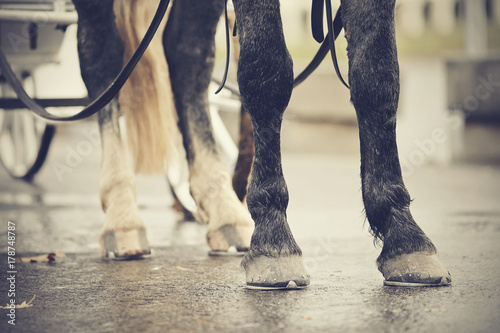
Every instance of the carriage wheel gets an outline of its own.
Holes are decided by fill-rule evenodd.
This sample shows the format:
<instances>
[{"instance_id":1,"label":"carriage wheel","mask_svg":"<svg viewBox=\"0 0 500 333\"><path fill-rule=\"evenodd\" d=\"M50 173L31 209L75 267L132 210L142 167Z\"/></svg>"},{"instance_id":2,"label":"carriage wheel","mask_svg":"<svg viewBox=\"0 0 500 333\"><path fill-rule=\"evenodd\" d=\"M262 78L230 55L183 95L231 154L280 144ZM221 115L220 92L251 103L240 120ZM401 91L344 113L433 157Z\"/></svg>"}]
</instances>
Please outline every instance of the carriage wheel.
<instances>
[{"instance_id":1,"label":"carriage wheel","mask_svg":"<svg viewBox=\"0 0 500 333\"><path fill-rule=\"evenodd\" d=\"M25 109L11 110L6 110L0 109L0 162L5 168L10 175L14 178L32 181L33 177L41 168L46 158L49 148L51 142L55 132L55 126L44 121L34 116L30 111ZM9 96L10 87L2 85L2 96ZM25 81L25 85L34 90L34 85L31 79L31 82Z\"/></svg>"},{"instance_id":2,"label":"carriage wheel","mask_svg":"<svg viewBox=\"0 0 500 333\"><path fill-rule=\"evenodd\" d=\"M55 132L55 126L44 122L36 118L27 110L13 110L9 111L0 111L0 116L2 125L0 133L0 161L10 175L15 178L31 181L33 177L41 168L46 158L50 144Z\"/></svg>"}]
</instances>

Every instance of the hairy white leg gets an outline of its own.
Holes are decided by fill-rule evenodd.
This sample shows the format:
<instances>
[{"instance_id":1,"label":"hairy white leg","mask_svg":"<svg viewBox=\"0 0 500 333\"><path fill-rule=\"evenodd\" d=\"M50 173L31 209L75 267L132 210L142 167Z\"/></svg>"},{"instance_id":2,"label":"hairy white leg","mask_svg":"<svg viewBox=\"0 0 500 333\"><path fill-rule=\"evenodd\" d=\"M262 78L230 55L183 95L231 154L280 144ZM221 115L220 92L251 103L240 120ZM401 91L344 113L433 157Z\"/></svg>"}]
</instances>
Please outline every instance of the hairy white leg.
<instances>
[{"instance_id":1,"label":"hairy white leg","mask_svg":"<svg viewBox=\"0 0 500 333\"><path fill-rule=\"evenodd\" d=\"M101 130L103 157L99 183L99 190L103 210L106 214L105 223L100 236L100 240L103 256L128 257L149 254L150 250L145 233L145 226L139 215L135 197L135 176L127 161L125 147L121 140L117 122L110 121L102 125Z\"/></svg>"},{"instance_id":2,"label":"hairy white leg","mask_svg":"<svg viewBox=\"0 0 500 333\"><path fill-rule=\"evenodd\" d=\"M190 170L190 176L191 192L198 206L198 217L203 221L208 222L208 228L207 237L208 243L212 250L217 251L226 251L233 246L239 250L247 250L250 244L251 235L253 231L253 221L247 209L238 199L232 187L231 178L216 153L193 140L194 159L191 161Z\"/></svg>"},{"instance_id":3,"label":"hairy white leg","mask_svg":"<svg viewBox=\"0 0 500 333\"><path fill-rule=\"evenodd\" d=\"M133 107L125 102L120 105L116 96L112 101L98 112L98 120L101 133L103 158L99 184L100 195L103 209L106 214L105 223L100 236L103 256L131 257L150 253L149 247L145 234L145 227L138 214L138 210L135 201L135 187L134 174L127 162L125 149L121 139L118 118L120 114L120 108L125 109ZM74 0L73 2L78 13L78 50L82 77L87 88L90 100L95 100L108 86L120 71L122 67L122 60L124 56L124 42L117 31L115 21L116 17L113 11L113 1L96 1ZM149 165L152 163L144 162Z\"/></svg>"}]
</instances>

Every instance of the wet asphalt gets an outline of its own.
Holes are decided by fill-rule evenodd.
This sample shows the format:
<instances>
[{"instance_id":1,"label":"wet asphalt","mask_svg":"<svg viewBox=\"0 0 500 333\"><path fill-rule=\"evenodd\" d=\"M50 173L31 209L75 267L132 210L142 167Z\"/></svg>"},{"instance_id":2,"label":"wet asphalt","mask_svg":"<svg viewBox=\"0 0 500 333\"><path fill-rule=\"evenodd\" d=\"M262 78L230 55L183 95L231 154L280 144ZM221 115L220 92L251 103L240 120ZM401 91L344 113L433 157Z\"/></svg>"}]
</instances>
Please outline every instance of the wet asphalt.
<instances>
[{"instance_id":1,"label":"wet asphalt","mask_svg":"<svg viewBox=\"0 0 500 333\"><path fill-rule=\"evenodd\" d=\"M209 257L205 238L206 226L193 222L186 222L171 208L172 200L162 176L137 177L138 201L153 250L151 258L133 261L111 261L101 259L97 238L104 219L96 192L101 150L97 144L67 173L57 176L56 163L64 163L69 150L76 150L86 139L85 130L95 130L94 123L85 122L60 126L45 166L32 185L10 179L4 170L0 170L0 306L11 300L7 251L8 221L14 222L16 230L15 299L16 303L29 302L30 307L15 309L15 326L8 324L10 309L0 309L0 332L500 332L500 167L493 165L463 164L421 166L404 180L414 200L411 207L414 217L438 248L440 258L452 274L453 286L436 288L403 288L383 286L383 280L374 263L379 251L368 231L362 210L357 152L342 154L310 153L284 150L283 165L290 193L288 215L290 226L303 252L304 263L311 277L311 285L302 291L251 291L244 287L244 273L240 266L240 257ZM20 263L19 258L59 251L54 262ZM357 139L353 128L346 137Z\"/></svg>"}]
</instances>

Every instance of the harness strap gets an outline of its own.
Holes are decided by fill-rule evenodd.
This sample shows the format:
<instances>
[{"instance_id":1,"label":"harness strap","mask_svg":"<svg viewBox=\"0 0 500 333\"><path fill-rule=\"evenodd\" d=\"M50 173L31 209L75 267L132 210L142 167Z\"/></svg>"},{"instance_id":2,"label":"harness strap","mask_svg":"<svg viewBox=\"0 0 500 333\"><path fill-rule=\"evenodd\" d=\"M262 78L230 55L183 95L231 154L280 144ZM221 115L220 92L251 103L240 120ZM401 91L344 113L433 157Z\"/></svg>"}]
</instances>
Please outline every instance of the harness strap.
<instances>
[{"instance_id":1,"label":"harness strap","mask_svg":"<svg viewBox=\"0 0 500 333\"><path fill-rule=\"evenodd\" d=\"M330 51L331 56L336 73L341 82L349 89L350 89L349 85L345 82L340 71L337 59L335 47L334 29L333 25L331 0L325 0L328 31L328 36ZM340 6L338 12L337 10L337 14L340 18Z\"/></svg>"},{"instance_id":2,"label":"harness strap","mask_svg":"<svg viewBox=\"0 0 500 333\"><path fill-rule=\"evenodd\" d=\"M328 32L325 39L323 31L323 14L324 0L313 0L312 9L312 16L311 20L313 35L314 39L322 44L311 61L301 73L296 76L293 82L293 86L296 87L308 78L321 63L329 51L331 51L332 59L337 75L343 84L349 89L340 72L335 51L334 41L338 36L343 28L343 24L341 16L341 6L337 11L335 17L332 21L331 2L328 0L327 9L327 17L328 21L333 23L328 24ZM227 88L233 95L240 96L239 91L234 87L228 87L226 82L229 65L229 51L230 47L228 22L227 21L227 0L226 3L226 62L224 74L222 81L213 77L211 80L220 85L216 92L220 92L223 88ZM233 32L233 37L237 34L236 26L237 22L235 21Z\"/></svg>"},{"instance_id":3,"label":"harness strap","mask_svg":"<svg viewBox=\"0 0 500 333\"><path fill-rule=\"evenodd\" d=\"M108 104L116 95L122 87L132 72L145 51L157 30L169 5L170 0L161 0L154 17L143 39L132 56L114 80L102 94L81 111L72 116L63 117L55 116L47 111L35 101L29 97L10 66L3 51L0 48L0 69L3 75L21 101L33 112L44 119L56 121L74 121L84 119L89 117L96 113Z\"/></svg>"},{"instance_id":4,"label":"harness strap","mask_svg":"<svg viewBox=\"0 0 500 333\"><path fill-rule=\"evenodd\" d=\"M318 67L325 57L330 49L330 37L332 32L328 31L326 38L322 42L320 47L312 60L300 74L298 74L294 80L294 88L301 83ZM341 9L339 8L333 21L333 39L337 38L343 28L342 18L341 17Z\"/></svg>"},{"instance_id":5,"label":"harness strap","mask_svg":"<svg viewBox=\"0 0 500 333\"><path fill-rule=\"evenodd\" d=\"M311 25L313 37L318 43L322 43L324 39L323 24L323 16L324 4L324 0L312 0L311 21Z\"/></svg>"},{"instance_id":6,"label":"harness strap","mask_svg":"<svg viewBox=\"0 0 500 333\"><path fill-rule=\"evenodd\" d=\"M225 6L224 10L225 16L225 26L226 48L226 60L224 73L220 84L218 88L215 92L215 94L217 94L223 89L226 82L229 69L230 55L230 43L229 28L228 17L227 8L227 4L228 0L225 0ZM233 31L233 35L234 34L236 30L236 26L235 26Z\"/></svg>"}]
</instances>

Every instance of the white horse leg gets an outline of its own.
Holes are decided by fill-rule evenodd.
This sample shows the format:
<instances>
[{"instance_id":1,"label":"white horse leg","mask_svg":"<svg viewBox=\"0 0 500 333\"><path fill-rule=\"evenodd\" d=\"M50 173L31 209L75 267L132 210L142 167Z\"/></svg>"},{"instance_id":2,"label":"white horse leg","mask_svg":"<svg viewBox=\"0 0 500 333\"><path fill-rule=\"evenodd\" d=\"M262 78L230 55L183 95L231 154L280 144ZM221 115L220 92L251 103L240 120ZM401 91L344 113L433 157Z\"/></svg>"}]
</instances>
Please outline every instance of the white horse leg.
<instances>
[{"instance_id":1,"label":"white horse leg","mask_svg":"<svg viewBox=\"0 0 500 333\"><path fill-rule=\"evenodd\" d=\"M135 198L135 176L127 160L126 150L121 139L117 116L117 103L113 102L104 111L111 112L112 119L100 117L103 158L99 184L99 191L103 209L106 214L105 224L101 232L100 239L103 257L113 256L119 258L144 255L150 253L149 245L146 236L145 225L139 216Z\"/></svg>"},{"instance_id":2,"label":"white horse leg","mask_svg":"<svg viewBox=\"0 0 500 333\"><path fill-rule=\"evenodd\" d=\"M198 212L200 218L204 221L208 222L207 241L213 251L228 251L232 246L240 251L247 250L250 244L250 240L253 229L253 222L249 213L239 200L236 195L232 187L231 178L220 160L218 155L201 143L196 144L193 142L194 157L190 166L190 174L191 192L199 207Z\"/></svg>"},{"instance_id":3,"label":"white horse leg","mask_svg":"<svg viewBox=\"0 0 500 333\"><path fill-rule=\"evenodd\" d=\"M99 184L102 206L106 214L105 224L102 230L100 239L103 256L127 257L150 254L149 246L145 234L145 227L138 215L138 211L135 201L135 190L134 175L127 163L125 149L121 140L118 122L119 112L119 104L116 97L111 103L99 111L98 115L102 141L103 155L102 171ZM86 85L91 100L96 99L114 78L121 69L124 49L122 40L116 28L112 1L101 1L73 0L79 16L78 39L78 49L82 77Z\"/></svg>"}]
</instances>

